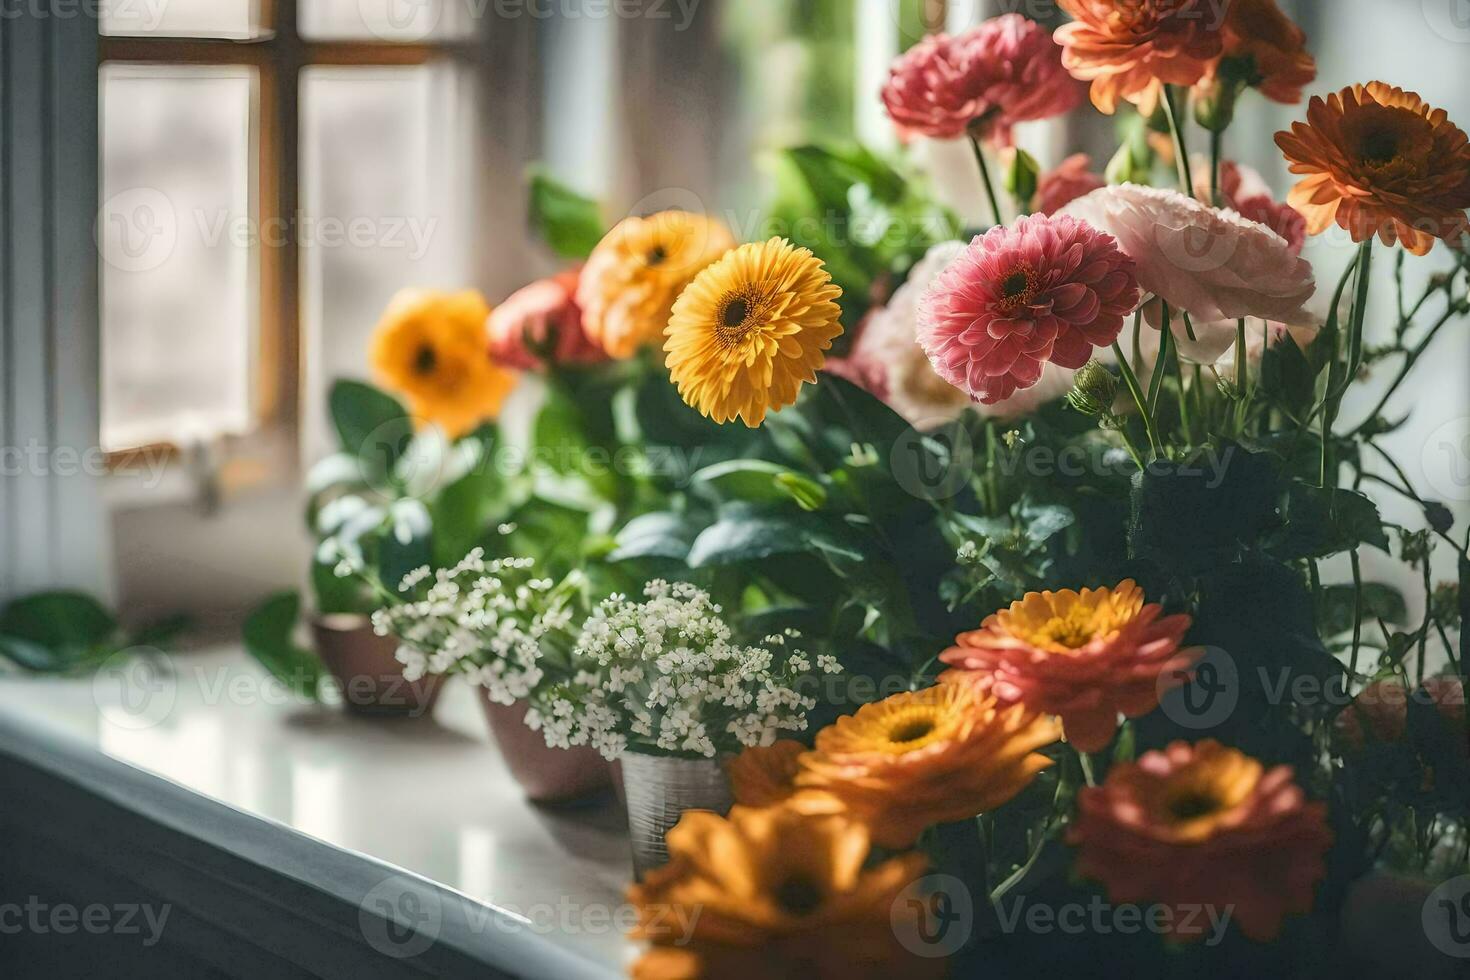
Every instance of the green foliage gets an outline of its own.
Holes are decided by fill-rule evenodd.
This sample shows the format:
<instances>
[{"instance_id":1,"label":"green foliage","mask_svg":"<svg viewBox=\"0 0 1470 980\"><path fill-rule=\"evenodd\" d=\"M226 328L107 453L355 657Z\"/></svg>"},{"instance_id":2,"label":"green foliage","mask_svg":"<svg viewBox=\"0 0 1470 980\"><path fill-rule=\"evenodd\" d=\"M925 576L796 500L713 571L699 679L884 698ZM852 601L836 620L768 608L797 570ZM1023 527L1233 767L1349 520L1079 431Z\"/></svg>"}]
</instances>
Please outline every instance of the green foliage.
<instances>
[{"instance_id":1,"label":"green foliage","mask_svg":"<svg viewBox=\"0 0 1470 980\"><path fill-rule=\"evenodd\" d=\"M96 668L114 654L134 647L167 645L188 623L182 617L174 617L130 631L120 625L115 615L91 595L75 591L62 590L36 593L17 598L0 609L0 659L23 671L53 674L74 673Z\"/></svg>"},{"instance_id":2,"label":"green foliage","mask_svg":"<svg viewBox=\"0 0 1470 980\"><path fill-rule=\"evenodd\" d=\"M532 227L556 254L567 259L585 259L605 234L606 226L597 202L577 193L539 169L533 169L529 177L529 210Z\"/></svg>"},{"instance_id":3,"label":"green foliage","mask_svg":"<svg viewBox=\"0 0 1470 980\"><path fill-rule=\"evenodd\" d=\"M299 646L293 638L300 612L300 596L294 592L283 592L268 599L247 618L242 631L245 650L289 689L298 695L315 700L319 700L325 669L315 654Z\"/></svg>"}]
</instances>

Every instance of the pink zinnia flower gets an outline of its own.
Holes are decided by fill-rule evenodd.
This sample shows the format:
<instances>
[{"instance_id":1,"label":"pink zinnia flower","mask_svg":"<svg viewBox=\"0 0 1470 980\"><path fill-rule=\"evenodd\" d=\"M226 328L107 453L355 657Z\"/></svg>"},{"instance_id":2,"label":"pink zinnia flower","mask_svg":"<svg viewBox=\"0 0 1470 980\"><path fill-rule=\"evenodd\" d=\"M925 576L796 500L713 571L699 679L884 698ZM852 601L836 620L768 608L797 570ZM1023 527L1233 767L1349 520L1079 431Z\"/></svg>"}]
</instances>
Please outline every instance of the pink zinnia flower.
<instances>
[{"instance_id":1,"label":"pink zinnia flower","mask_svg":"<svg viewBox=\"0 0 1470 980\"><path fill-rule=\"evenodd\" d=\"M582 327L582 312L575 299L580 270L573 269L532 283L515 292L493 311L487 322L491 354L498 362L523 370L532 370L541 366L543 358L555 364L590 363L607 360L606 353L586 336Z\"/></svg>"},{"instance_id":2,"label":"pink zinnia flower","mask_svg":"<svg viewBox=\"0 0 1470 980\"><path fill-rule=\"evenodd\" d=\"M1017 13L998 16L960 35L936 34L922 40L894 62L881 96L887 110L904 134L920 134L941 140L963 137L973 124L981 136L1009 146L1013 124L1049 118L1070 111L1081 103L1086 89L1062 68L1061 50L1047 29Z\"/></svg>"},{"instance_id":3,"label":"pink zinnia flower","mask_svg":"<svg viewBox=\"0 0 1470 980\"><path fill-rule=\"evenodd\" d=\"M1140 294L1133 263L1110 237L1075 219L1034 215L1022 217L1012 226L994 228L974 241L935 281L919 304L918 340L939 375L980 402L993 404L1037 383L1047 361L1074 369L1084 366L1096 346L1110 345L1121 331L1124 317L1136 307Z\"/></svg>"},{"instance_id":4,"label":"pink zinnia flower","mask_svg":"<svg viewBox=\"0 0 1470 980\"><path fill-rule=\"evenodd\" d=\"M1035 211L1045 215L1052 215L1074 200L1106 185L1106 179L1090 170L1090 157L1086 154L1076 154L1069 157L1053 170L1041 176L1038 185Z\"/></svg>"}]
</instances>

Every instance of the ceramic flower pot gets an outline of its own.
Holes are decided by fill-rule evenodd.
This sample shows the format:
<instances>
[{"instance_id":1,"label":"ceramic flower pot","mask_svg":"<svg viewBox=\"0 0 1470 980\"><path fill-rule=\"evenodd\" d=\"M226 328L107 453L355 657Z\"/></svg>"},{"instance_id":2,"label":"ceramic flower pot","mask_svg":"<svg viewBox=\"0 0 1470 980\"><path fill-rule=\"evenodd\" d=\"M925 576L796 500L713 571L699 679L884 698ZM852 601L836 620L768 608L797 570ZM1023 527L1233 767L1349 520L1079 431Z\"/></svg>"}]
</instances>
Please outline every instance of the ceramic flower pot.
<instances>
[{"instance_id":1,"label":"ceramic flower pot","mask_svg":"<svg viewBox=\"0 0 1470 980\"><path fill-rule=\"evenodd\" d=\"M625 752L620 761L628 815L634 874L640 880L648 872L666 863L669 858L664 836L688 809L704 809L726 814L733 803L729 782L721 762L716 759L685 759Z\"/></svg>"},{"instance_id":2,"label":"ceramic flower pot","mask_svg":"<svg viewBox=\"0 0 1470 980\"><path fill-rule=\"evenodd\" d=\"M427 676L415 682L406 681L395 655L398 644L392 637L377 637L366 618L352 615L328 615L315 618L311 624L318 655L337 681L346 708L354 712L376 715L417 717L431 712L444 680L443 676Z\"/></svg>"},{"instance_id":3,"label":"ceramic flower pot","mask_svg":"<svg viewBox=\"0 0 1470 980\"><path fill-rule=\"evenodd\" d=\"M510 772L530 801L548 804L565 804L589 801L603 794L612 784L610 765L597 751L585 746L565 750L547 746L541 732L530 729L524 722L529 707L523 702L508 706L492 702L483 688L478 688L480 702L489 727Z\"/></svg>"}]
</instances>

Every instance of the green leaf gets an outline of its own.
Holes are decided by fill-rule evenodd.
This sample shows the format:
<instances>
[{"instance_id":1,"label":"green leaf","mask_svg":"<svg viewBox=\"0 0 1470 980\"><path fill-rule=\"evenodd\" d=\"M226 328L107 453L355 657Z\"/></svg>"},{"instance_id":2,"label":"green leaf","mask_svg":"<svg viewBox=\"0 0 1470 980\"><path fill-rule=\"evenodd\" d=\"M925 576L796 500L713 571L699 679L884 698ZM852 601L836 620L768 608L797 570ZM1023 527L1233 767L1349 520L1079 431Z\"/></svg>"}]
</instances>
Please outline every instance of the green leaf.
<instances>
[{"instance_id":1,"label":"green leaf","mask_svg":"<svg viewBox=\"0 0 1470 980\"><path fill-rule=\"evenodd\" d=\"M1329 637L1348 633L1353 627L1355 603L1354 588L1350 583L1326 586L1321 592L1319 626L1324 635ZM1407 621L1406 602L1401 592L1393 586L1383 583L1370 582L1363 585L1362 596L1362 610L1364 624L1379 620L1394 625L1404 625Z\"/></svg>"},{"instance_id":2,"label":"green leaf","mask_svg":"<svg viewBox=\"0 0 1470 980\"><path fill-rule=\"evenodd\" d=\"M788 468L772 462L756 459L735 459L708 466L695 473L691 482L694 489L708 489L714 499L724 502L741 500L754 503L774 503L789 499L789 495L783 491L777 482L780 477L791 472Z\"/></svg>"},{"instance_id":3,"label":"green leaf","mask_svg":"<svg viewBox=\"0 0 1470 980\"><path fill-rule=\"evenodd\" d=\"M1286 509L1287 525L1283 532L1273 536L1270 542L1272 552L1282 558L1323 558L1367 544L1385 552L1389 552L1389 541L1376 505L1364 495L1347 489L1327 489L1295 481L1289 486Z\"/></svg>"},{"instance_id":4,"label":"green leaf","mask_svg":"<svg viewBox=\"0 0 1470 980\"><path fill-rule=\"evenodd\" d=\"M0 634L42 646L55 653L70 651L78 656L113 641L117 630L117 623L113 615L94 598L83 593L72 591L54 591L30 595L14 600L0 612Z\"/></svg>"},{"instance_id":5,"label":"green leaf","mask_svg":"<svg viewBox=\"0 0 1470 980\"><path fill-rule=\"evenodd\" d=\"M274 595L249 615L243 626L243 641L246 651L273 675L295 693L313 700L318 700L324 667L314 654L295 643L293 636L300 610L300 596L293 591Z\"/></svg>"},{"instance_id":6,"label":"green leaf","mask_svg":"<svg viewBox=\"0 0 1470 980\"><path fill-rule=\"evenodd\" d=\"M828 498L827 490L818 482L794 472L784 472L776 475L775 482L779 489L805 511L813 512L823 509Z\"/></svg>"},{"instance_id":7,"label":"green leaf","mask_svg":"<svg viewBox=\"0 0 1470 980\"><path fill-rule=\"evenodd\" d=\"M389 531L380 542L378 563L380 579L388 589L396 590L404 576L420 567L433 564L432 538L434 525L427 509L419 500L402 500L392 505L389 512Z\"/></svg>"},{"instance_id":8,"label":"green leaf","mask_svg":"<svg viewBox=\"0 0 1470 980\"><path fill-rule=\"evenodd\" d=\"M53 650L34 642L17 637L0 635L0 659L7 660L23 670L39 673L64 673L74 668L82 658L74 654L74 648Z\"/></svg>"},{"instance_id":9,"label":"green leaf","mask_svg":"<svg viewBox=\"0 0 1470 980\"><path fill-rule=\"evenodd\" d=\"M808 521L786 514L767 512L743 503L736 503L721 507L718 521L699 534L690 549L687 561L691 568L716 567L758 560L781 554L801 553L811 549Z\"/></svg>"},{"instance_id":10,"label":"green leaf","mask_svg":"<svg viewBox=\"0 0 1470 980\"><path fill-rule=\"evenodd\" d=\"M1232 559L1241 548L1254 544L1264 533L1280 524L1277 509L1279 479L1272 459L1263 453L1251 453L1233 443L1217 448L1210 447L1181 462L1156 460L1134 477L1133 513L1128 542L1132 556L1152 559L1178 574L1199 571Z\"/></svg>"},{"instance_id":11,"label":"green leaf","mask_svg":"<svg viewBox=\"0 0 1470 980\"><path fill-rule=\"evenodd\" d=\"M628 522L616 536L616 546L605 560L612 562L652 557L685 561L700 528L688 515L671 512L656 512L639 516Z\"/></svg>"},{"instance_id":12,"label":"green leaf","mask_svg":"<svg viewBox=\"0 0 1470 980\"><path fill-rule=\"evenodd\" d=\"M391 396L368 384L349 380L340 380L333 385L329 395L329 411L343 450L357 457L363 478L370 483L384 479L390 474L413 440L412 422L403 406Z\"/></svg>"},{"instance_id":13,"label":"green leaf","mask_svg":"<svg viewBox=\"0 0 1470 980\"><path fill-rule=\"evenodd\" d=\"M532 227L559 256L569 259L585 259L604 236L606 228L597 202L578 193L538 169L531 173L529 181L529 210Z\"/></svg>"}]
</instances>

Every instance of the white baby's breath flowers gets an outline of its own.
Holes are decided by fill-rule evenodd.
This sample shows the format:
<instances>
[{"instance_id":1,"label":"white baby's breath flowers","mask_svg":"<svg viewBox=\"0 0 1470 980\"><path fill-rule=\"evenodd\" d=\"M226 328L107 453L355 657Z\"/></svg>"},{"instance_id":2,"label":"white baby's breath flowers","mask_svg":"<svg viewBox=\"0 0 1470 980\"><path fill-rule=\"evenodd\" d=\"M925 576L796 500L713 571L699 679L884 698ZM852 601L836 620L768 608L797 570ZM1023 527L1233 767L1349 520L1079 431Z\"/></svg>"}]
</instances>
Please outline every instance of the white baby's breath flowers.
<instances>
[{"instance_id":1,"label":"white baby's breath flowers","mask_svg":"<svg viewBox=\"0 0 1470 980\"><path fill-rule=\"evenodd\" d=\"M762 646L743 646L732 641L732 631L708 593L688 584L659 581L648 584L641 604L617 593L604 600L586 621L572 656L579 668L569 682L545 685L534 693L528 724L540 730L551 747L591 746L611 760L630 750L709 758L746 747L769 745L784 731L804 731L807 714L817 703L798 689L812 674L811 657L787 646L795 631L766 637ZM834 657L817 655L817 670L834 674L841 669Z\"/></svg>"},{"instance_id":2,"label":"white baby's breath flowers","mask_svg":"<svg viewBox=\"0 0 1470 980\"><path fill-rule=\"evenodd\" d=\"M419 598L376 611L372 620L377 634L396 637L400 643L397 655L406 679L414 682L427 674L459 673L484 689L492 702L507 705L526 699L544 678L547 654L570 645L570 629L574 626L577 582L570 579L560 584L535 576L533 559L510 557L487 560L481 548L473 550L456 566L434 572L420 567L404 577L399 590L407 592L430 582Z\"/></svg>"}]
</instances>

